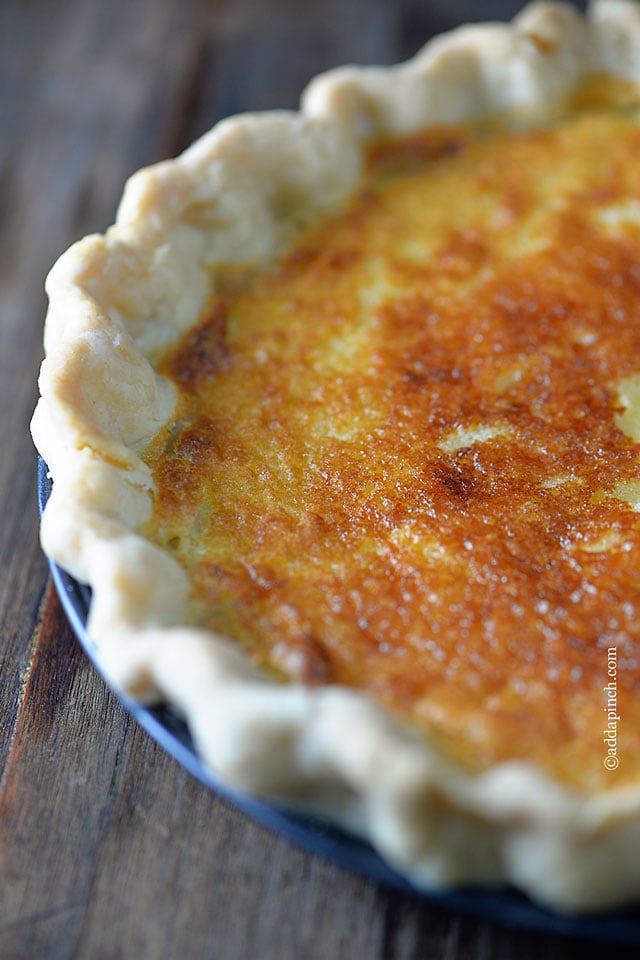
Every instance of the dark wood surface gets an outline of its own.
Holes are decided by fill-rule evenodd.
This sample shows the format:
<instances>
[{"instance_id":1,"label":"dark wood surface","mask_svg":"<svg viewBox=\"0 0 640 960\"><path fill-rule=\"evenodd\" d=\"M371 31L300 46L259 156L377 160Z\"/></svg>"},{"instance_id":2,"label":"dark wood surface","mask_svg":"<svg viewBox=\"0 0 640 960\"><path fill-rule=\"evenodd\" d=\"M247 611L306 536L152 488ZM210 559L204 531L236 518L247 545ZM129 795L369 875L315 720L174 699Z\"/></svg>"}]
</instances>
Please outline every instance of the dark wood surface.
<instances>
[{"instance_id":1,"label":"dark wood surface","mask_svg":"<svg viewBox=\"0 0 640 960\"><path fill-rule=\"evenodd\" d=\"M242 0L208 3L203 0L0 0L0 658L0 958L274 958L361 958L471 960L602 955L606 947L505 930L488 922L434 908L422 900L391 892L305 852L247 819L192 779L136 726L105 687L74 640L57 601L37 539L36 468L27 426L35 401L45 302L42 283L49 266L68 244L85 233L104 229L112 219L124 180L135 168L178 152L220 117L239 110L295 106L303 85L315 72L342 62L392 62L415 51L429 35L468 18L509 17L520 4L507 2L340 0Z\"/></svg>"}]
</instances>

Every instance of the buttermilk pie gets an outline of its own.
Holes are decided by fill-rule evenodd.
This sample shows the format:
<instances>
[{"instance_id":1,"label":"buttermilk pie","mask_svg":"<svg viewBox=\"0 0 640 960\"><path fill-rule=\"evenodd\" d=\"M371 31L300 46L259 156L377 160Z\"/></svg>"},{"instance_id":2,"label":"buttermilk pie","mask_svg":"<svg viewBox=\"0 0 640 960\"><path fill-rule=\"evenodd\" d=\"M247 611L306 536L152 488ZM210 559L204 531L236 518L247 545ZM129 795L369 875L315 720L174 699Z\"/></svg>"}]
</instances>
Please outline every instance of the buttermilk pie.
<instances>
[{"instance_id":1,"label":"buttermilk pie","mask_svg":"<svg viewBox=\"0 0 640 960\"><path fill-rule=\"evenodd\" d=\"M419 887L509 883L557 910L594 910L639 899L640 882L640 5L606 0L583 16L567 5L533 3L510 24L464 27L431 41L413 60L392 68L342 68L313 80L297 113L277 112L226 119L178 158L136 173L126 188L114 227L73 246L51 270L43 363L32 435L55 483L41 523L45 553L93 590L88 629L109 680L141 700L167 702L185 717L205 764L232 787L321 816L364 838Z\"/></svg>"}]
</instances>

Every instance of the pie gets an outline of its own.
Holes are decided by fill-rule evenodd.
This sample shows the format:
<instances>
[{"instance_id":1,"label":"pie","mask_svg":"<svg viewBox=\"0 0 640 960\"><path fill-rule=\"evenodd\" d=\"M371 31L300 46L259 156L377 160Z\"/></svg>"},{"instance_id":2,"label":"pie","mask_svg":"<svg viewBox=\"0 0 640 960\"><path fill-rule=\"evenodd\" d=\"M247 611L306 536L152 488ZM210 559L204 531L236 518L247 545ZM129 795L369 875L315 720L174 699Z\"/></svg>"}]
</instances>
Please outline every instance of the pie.
<instances>
[{"instance_id":1,"label":"pie","mask_svg":"<svg viewBox=\"0 0 640 960\"><path fill-rule=\"evenodd\" d=\"M637 900L640 890L640 187L640 8L632 2L602 2L584 18L567 5L533 4L510 25L466 27L434 40L410 62L393 68L343 68L313 80L298 114L275 113L227 119L178 158L140 172L128 183L114 228L72 246L50 272L45 349L33 435L55 481L41 529L45 552L93 591L88 628L110 680L142 700L164 700L185 716L206 764L234 787L326 817L369 840L419 887L510 883L555 909L592 910Z\"/></svg>"}]
</instances>

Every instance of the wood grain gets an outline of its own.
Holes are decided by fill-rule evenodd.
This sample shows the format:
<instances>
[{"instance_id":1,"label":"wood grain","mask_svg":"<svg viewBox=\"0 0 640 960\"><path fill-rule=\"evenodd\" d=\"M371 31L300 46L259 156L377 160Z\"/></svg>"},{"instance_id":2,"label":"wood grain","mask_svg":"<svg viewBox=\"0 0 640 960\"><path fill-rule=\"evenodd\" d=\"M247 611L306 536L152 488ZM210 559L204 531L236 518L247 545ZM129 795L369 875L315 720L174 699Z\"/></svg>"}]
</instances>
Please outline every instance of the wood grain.
<instances>
[{"instance_id":1,"label":"wood grain","mask_svg":"<svg viewBox=\"0 0 640 960\"><path fill-rule=\"evenodd\" d=\"M320 0L308 5L292 0L153 0L29 0L3 0L0 9L0 505L0 957L4 960L35 958L265 958L446 958L450 960L599 956L602 948L507 931L480 920L436 909L423 901L388 891L295 847L244 817L187 775L134 724L91 667L73 637L51 586L37 540L35 456L26 428L35 402L45 300L42 280L55 257L81 234L105 228L112 219L124 180L137 167L176 153L223 115L239 110L295 106L302 86L318 71L343 62L390 62L413 53L432 31L449 27L468 17L511 16L518 3L422 2L418 0Z\"/></svg>"}]
</instances>

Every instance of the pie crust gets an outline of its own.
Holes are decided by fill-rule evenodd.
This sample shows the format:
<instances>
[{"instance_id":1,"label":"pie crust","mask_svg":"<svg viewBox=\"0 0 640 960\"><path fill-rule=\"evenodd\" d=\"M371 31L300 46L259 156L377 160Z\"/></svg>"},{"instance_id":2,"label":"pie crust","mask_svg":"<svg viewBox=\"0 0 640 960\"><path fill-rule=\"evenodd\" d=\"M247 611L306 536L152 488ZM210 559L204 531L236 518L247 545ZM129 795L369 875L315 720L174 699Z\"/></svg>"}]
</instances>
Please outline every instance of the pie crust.
<instances>
[{"instance_id":1,"label":"pie crust","mask_svg":"<svg viewBox=\"0 0 640 960\"><path fill-rule=\"evenodd\" d=\"M224 121L179 157L139 172L127 184L115 225L103 236L86 237L61 257L47 278L48 310L39 402L32 421L33 438L55 481L40 532L45 553L93 590L88 629L112 684L147 702L165 700L184 714L203 759L217 775L236 788L322 815L372 842L385 858L420 887L511 883L554 909L594 910L635 900L640 893L640 784L587 793L572 789L525 760L507 760L475 774L411 732L367 697L346 687L274 683L224 637L184 623L190 587L187 574L170 554L141 535L154 507L154 477L142 455L173 416L178 399L175 386L157 370L163 353L201 320L214 278L234 265L272 263L302 227L340 208L359 184L366 145L380 138L405 136L427 128L501 115L540 116L594 72L640 82L640 7L626 0L596 2L585 19L568 6L536 2L509 24L464 27L431 41L413 60L393 68L342 68L316 78L304 94L301 112L241 116Z\"/></svg>"}]
</instances>

